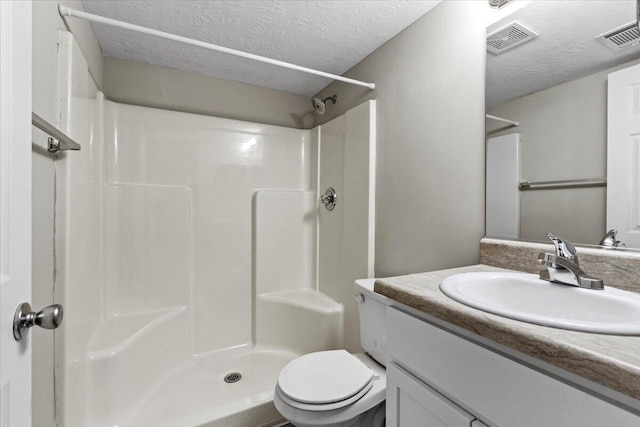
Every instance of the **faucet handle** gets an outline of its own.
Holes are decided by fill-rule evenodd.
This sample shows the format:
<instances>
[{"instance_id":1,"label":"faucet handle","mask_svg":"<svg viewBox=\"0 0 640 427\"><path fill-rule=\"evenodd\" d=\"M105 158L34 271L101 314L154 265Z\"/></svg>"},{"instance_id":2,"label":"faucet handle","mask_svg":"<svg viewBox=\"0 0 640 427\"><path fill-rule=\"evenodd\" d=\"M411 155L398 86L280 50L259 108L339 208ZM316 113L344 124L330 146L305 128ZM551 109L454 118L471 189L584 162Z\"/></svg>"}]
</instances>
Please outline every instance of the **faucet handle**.
<instances>
[{"instance_id":1,"label":"faucet handle","mask_svg":"<svg viewBox=\"0 0 640 427\"><path fill-rule=\"evenodd\" d=\"M551 233L547 233L547 237L552 241L555 247L555 251L557 256L569 260L578 265L578 259L577 250L573 244L567 240L561 237L555 235Z\"/></svg>"}]
</instances>

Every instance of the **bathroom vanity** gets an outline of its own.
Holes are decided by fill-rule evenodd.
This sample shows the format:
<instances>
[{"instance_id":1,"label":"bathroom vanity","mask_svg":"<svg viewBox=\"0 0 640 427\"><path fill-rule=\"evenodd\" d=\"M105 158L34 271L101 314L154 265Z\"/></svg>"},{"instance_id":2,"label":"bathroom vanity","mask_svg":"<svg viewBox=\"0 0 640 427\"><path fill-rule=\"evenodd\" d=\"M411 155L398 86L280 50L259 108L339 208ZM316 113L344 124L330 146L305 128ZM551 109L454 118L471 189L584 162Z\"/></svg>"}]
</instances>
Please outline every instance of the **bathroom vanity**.
<instances>
[{"instance_id":1,"label":"bathroom vanity","mask_svg":"<svg viewBox=\"0 0 640 427\"><path fill-rule=\"evenodd\" d=\"M484 265L466 267L377 280L375 290L393 300L388 309L388 352L390 361L387 366L387 426L506 426L640 426L640 337L604 335L556 329L513 320L481 311L456 302L440 292L439 284L446 277L463 272L506 271L500 268Z\"/></svg>"}]
</instances>

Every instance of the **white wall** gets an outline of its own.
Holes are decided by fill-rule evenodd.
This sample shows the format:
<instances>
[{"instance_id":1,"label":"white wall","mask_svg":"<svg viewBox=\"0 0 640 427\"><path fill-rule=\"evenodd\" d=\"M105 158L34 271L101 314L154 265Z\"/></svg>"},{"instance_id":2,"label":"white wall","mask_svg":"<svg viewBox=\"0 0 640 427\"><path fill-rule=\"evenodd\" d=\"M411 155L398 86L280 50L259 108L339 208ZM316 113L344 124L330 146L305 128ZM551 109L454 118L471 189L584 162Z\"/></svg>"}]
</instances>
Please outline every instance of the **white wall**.
<instances>
[{"instance_id":1,"label":"white wall","mask_svg":"<svg viewBox=\"0 0 640 427\"><path fill-rule=\"evenodd\" d=\"M521 171L523 181L540 181L606 177L607 137L607 75L614 71L640 62L637 60L538 92L511 100L489 110L488 113L520 122L520 126L491 134L491 136L515 132L521 133ZM576 243L598 244L606 232L606 187L522 191L520 195L521 228L520 239L536 241L547 241L546 232L554 232ZM487 132L500 127L498 123L488 121Z\"/></svg>"},{"instance_id":2,"label":"white wall","mask_svg":"<svg viewBox=\"0 0 640 427\"><path fill-rule=\"evenodd\" d=\"M479 259L479 240L484 233L484 121L485 17L488 7L483 1L444 1L345 74L349 77L376 83L375 91L339 83L330 84L319 96L338 95L338 104L329 106L327 116L317 116L316 124L328 121L367 99L376 98L378 111L377 132L376 254L375 268L377 277L432 270L477 263Z\"/></svg>"},{"instance_id":3,"label":"white wall","mask_svg":"<svg viewBox=\"0 0 640 427\"><path fill-rule=\"evenodd\" d=\"M34 128L32 149L33 153L32 223L33 227L32 250L32 275L33 279L32 306L36 309L54 303L54 262L54 198L55 168L54 157L46 151L46 136ZM60 1L33 1L33 55L32 59L33 73L33 111L52 123L57 123L58 99L57 87L58 79L58 30L65 30L65 25L57 11L57 4L64 4L74 8L83 10L82 2L78 0L62 0ZM32 417L34 426L45 427L53 426L54 418L54 368L53 345L54 335L51 331L33 330L33 400ZM89 62L88 70L100 86L102 79L102 53L88 23L76 20L70 24Z\"/></svg>"},{"instance_id":4,"label":"white wall","mask_svg":"<svg viewBox=\"0 0 640 427\"><path fill-rule=\"evenodd\" d=\"M297 128L310 128L313 122L313 111L309 97L211 77L159 66L139 63L113 58L105 58L104 77L104 91L107 98L113 101L130 104L219 117Z\"/></svg>"}]
</instances>

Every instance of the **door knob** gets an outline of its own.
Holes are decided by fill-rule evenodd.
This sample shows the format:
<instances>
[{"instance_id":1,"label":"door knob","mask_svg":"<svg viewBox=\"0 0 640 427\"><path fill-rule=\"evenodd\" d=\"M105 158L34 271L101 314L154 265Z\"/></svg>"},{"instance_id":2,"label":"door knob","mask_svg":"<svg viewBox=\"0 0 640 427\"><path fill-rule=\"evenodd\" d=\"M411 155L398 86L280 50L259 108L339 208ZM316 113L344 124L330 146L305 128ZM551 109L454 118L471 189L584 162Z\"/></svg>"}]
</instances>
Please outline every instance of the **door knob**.
<instances>
[{"instance_id":1,"label":"door knob","mask_svg":"<svg viewBox=\"0 0 640 427\"><path fill-rule=\"evenodd\" d=\"M59 327L62 322L63 316L63 307L57 303L46 307L37 313L33 312L30 304L25 302L19 305L14 315L13 330L14 337L18 342L27 335L29 329L35 325L47 329L55 329Z\"/></svg>"}]
</instances>

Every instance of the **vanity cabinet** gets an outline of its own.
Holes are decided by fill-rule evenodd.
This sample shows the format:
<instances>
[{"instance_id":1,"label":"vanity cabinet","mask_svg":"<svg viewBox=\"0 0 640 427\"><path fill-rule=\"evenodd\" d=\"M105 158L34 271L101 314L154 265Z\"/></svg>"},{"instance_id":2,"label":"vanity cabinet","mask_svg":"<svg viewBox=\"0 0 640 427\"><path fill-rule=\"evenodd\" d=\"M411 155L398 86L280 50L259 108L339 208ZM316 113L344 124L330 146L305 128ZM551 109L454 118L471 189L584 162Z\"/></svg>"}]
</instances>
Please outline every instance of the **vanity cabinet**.
<instances>
[{"instance_id":1,"label":"vanity cabinet","mask_svg":"<svg viewBox=\"0 0 640 427\"><path fill-rule=\"evenodd\" d=\"M498 352L451 330L445 329L431 317L408 313L391 305L388 309L388 343L389 359L387 367L387 422L390 427L472 426L521 427L563 427L640 426L640 416L612 404Z\"/></svg>"}]
</instances>

